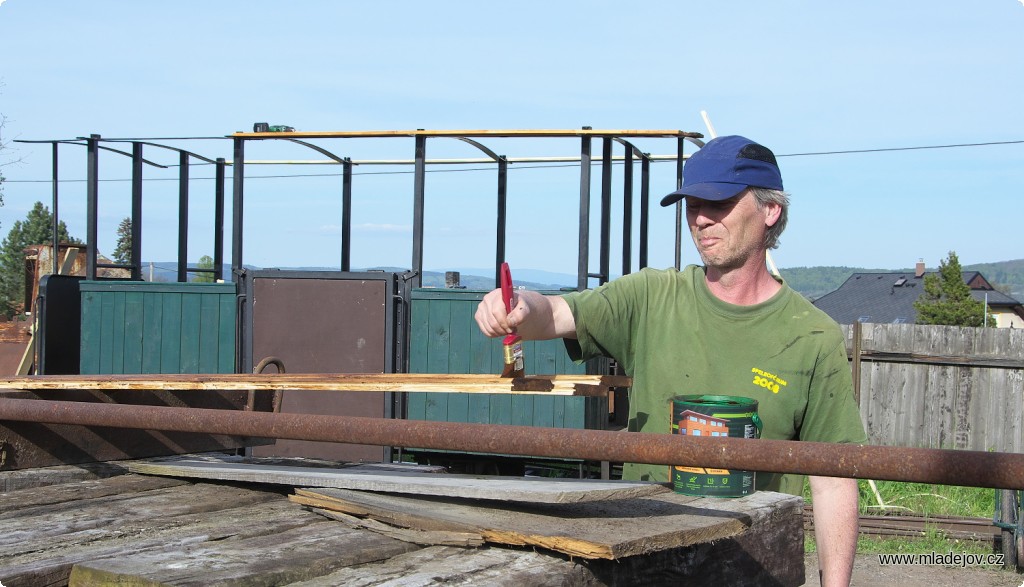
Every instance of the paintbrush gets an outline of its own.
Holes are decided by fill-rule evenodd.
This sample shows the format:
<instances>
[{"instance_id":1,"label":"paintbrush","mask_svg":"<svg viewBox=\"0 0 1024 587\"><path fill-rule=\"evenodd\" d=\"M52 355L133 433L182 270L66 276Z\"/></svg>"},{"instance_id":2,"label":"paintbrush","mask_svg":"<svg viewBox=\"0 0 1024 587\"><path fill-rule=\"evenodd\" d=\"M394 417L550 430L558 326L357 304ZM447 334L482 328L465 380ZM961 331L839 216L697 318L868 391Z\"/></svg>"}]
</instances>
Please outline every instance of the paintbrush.
<instances>
[{"instance_id":1,"label":"paintbrush","mask_svg":"<svg viewBox=\"0 0 1024 587\"><path fill-rule=\"evenodd\" d=\"M523 342L521 337L514 332L505 336L503 340L503 347L504 365L501 378L516 378L525 376L524 367ZM507 263L503 262L501 266L500 281L502 296L507 314L511 313L513 288L510 269Z\"/></svg>"}]
</instances>

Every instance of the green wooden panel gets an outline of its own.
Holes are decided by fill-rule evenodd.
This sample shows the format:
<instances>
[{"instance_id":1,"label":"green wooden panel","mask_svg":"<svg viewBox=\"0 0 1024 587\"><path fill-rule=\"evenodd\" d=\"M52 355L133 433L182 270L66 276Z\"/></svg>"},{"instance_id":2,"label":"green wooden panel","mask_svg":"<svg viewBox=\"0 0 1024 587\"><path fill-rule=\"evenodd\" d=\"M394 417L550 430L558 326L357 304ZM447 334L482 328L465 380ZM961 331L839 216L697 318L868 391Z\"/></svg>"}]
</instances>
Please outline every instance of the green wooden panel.
<instances>
[{"instance_id":1,"label":"green wooden panel","mask_svg":"<svg viewBox=\"0 0 1024 587\"><path fill-rule=\"evenodd\" d=\"M416 392L406 393L406 418L412 420L426 420L426 396L429 394Z\"/></svg>"},{"instance_id":2,"label":"green wooden panel","mask_svg":"<svg viewBox=\"0 0 1024 587\"><path fill-rule=\"evenodd\" d=\"M235 363L235 286L231 284L177 284L134 282L86 282L81 283L82 306L80 371L84 374L127 373L168 373L233 372Z\"/></svg>"},{"instance_id":3,"label":"green wooden panel","mask_svg":"<svg viewBox=\"0 0 1024 587\"><path fill-rule=\"evenodd\" d=\"M181 322L180 355L179 373L199 373L200 361L200 320L201 296L194 294L181 294Z\"/></svg>"},{"instance_id":4,"label":"green wooden panel","mask_svg":"<svg viewBox=\"0 0 1024 587\"><path fill-rule=\"evenodd\" d=\"M535 401L538 396L532 395L516 395L512 397L512 404L511 425L529 426L534 425L534 408Z\"/></svg>"},{"instance_id":5,"label":"green wooden panel","mask_svg":"<svg viewBox=\"0 0 1024 587\"><path fill-rule=\"evenodd\" d=\"M429 373L451 373L449 366L450 351L452 346L451 333L451 315L452 303L434 302L427 305L428 321L428 328L425 341L427 357L426 367Z\"/></svg>"},{"instance_id":6,"label":"green wooden panel","mask_svg":"<svg viewBox=\"0 0 1024 587\"><path fill-rule=\"evenodd\" d=\"M143 309L144 315L142 330L142 343L143 347L142 360L142 373L161 373L161 349L164 333L162 327L162 313L163 309L162 300L162 294L154 292L145 292L144 297Z\"/></svg>"},{"instance_id":7,"label":"green wooden panel","mask_svg":"<svg viewBox=\"0 0 1024 587\"><path fill-rule=\"evenodd\" d=\"M100 355L99 368L101 373L114 373L113 356L115 352L121 352L121 348L115 348L114 325L114 321L113 310L115 303L114 295L108 295L101 298L99 304L101 316L100 333Z\"/></svg>"},{"instance_id":8,"label":"green wooden panel","mask_svg":"<svg viewBox=\"0 0 1024 587\"><path fill-rule=\"evenodd\" d=\"M410 343L409 370L413 373L428 373L426 343L428 339L429 314L425 309L427 301L423 301L417 307L418 311L411 313L409 318L410 328ZM407 418L418 420L427 419L427 400L429 394L421 393L407 393L406 398L406 404Z\"/></svg>"},{"instance_id":9,"label":"green wooden panel","mask_svg":"<svg viewBox=\"0 0 1024 587\"><path fill-rule=\"evenodd\" d=\"M91 292L82 292L82 301L80 368L82 374L100 374L100 326L102 322L102 316L99 296Z\"/></svg>"},{"instance_id":10,"label":"green wooden panel","mask_svg":"<svg viewBox=\"0 0 1024 587\"><path fill-rule=\"evenodd\" d=\"M236 316L237 298L233 295L220 295L218 333L218 362L215 373L234 373L236 364L236 357L235 353L236 343L235 339L236 329Z\"/></svg>"},{"instance_id":11,"label":"green wooden panel","mask_svg":"<svg viewBox=\"0 0 1024 587\"><path fill-rule=\"evenodd\" d=\"M125 292L124 296L123 361L122 372L135 374L142 373L144 308L144 294L140 292Z\"/></svg>"},{"instance_id":12,"label":"green wooden panel","mask_svg":"<svg viewBox=\"0 0 1024 587\"><path fill-rule=\"evenodd\" d=\"M220 323L219 316L220 300L213 296L199 295L199 313L198 360L198 373L213 373L217 372L219 361L219 352L220 348L218 327Z\"/></svg>"},{"instance_id":13,"label":"green wooden panel","mask_svg":"<svg viewBox=\"0 0 1024 587\"><path fill-rule=\"evenodd\" d=\"M513 396L506 394L495 394L490 397L488 404L489 412L489 423L508 425L512 425L512 402Z\"/></svg>"},{"instance_id":14,"label":"green wooden panel","mask_svg":"<svg viewBox=\"0 0 1024 587\"><path fill-rule=\"evenodd\" d=\"M473 317L484 291L423 288L412 292L410 323L410 371L416 373L465 373L496 374L501 372L504 362L501 339L491 339L481 334ZM592 417L608 405L603 398L563 398L493 394L408 394L407 399L408 418L446 421L584 428L602 422ZM526 341L523 346L527 374L586 373L586 365L576 365L569 359L561 340L547 341Z\"/></svg>"},{"instance_id":15,"label":"green wooden panel","mask_svg":"<svg viewBox=\"0 0 1024 587\"><path fill-rule=\"evenodd\" d=\"M490 423L490 403L498 398L502 394L468 394L467 418L466 422L475 423Z\"/></svg>"},{"instance_id":16,"label":"green wooden panel","mask_svg":"<svg viewBox=\"0 0 1024 587\"><path fill-rule=\"evenodd\" d=\"M164 295L162 301L162 337L160 351L160 373L181 373L181 324L182 300L180 295Z\"/></svg>"},{"instance_id":17,"label":"green wooden panel","mask_svg":"<svg viewBox=\"0 0 1024 587\"><path fill-rule=\"evenodd\" d=\"M448 303L449 313L448 365L446 373L469 373L471 365L471 334L473 329L479 330L473 317L475 310L475 304L459 303L460 304Z\"/></svg>"}]
</instances>

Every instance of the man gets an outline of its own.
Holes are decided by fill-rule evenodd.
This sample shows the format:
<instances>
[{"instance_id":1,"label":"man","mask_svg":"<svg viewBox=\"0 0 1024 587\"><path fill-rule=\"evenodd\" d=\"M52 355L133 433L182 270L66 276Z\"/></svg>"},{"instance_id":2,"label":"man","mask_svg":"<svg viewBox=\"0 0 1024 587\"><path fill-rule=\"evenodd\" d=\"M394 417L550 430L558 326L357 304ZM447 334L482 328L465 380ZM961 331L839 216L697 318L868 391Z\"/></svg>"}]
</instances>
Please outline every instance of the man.
<instances>
[{"instance_id":1,"label":"man","mask_svg":"<svg viewBox=\"0 0 1024 587\"><path fill-rule=\"evenodd\" d=\"M665 207L686 198L686 215L691 235L704 265L661 271L645 269L594 289L555 297L520 290L511 312L507 316L498 291L486 295L475 315L482 333L495 338L515 331L525 339L563 338L574 361L602 355L616 358L633 379L630 400L629 431L669 433L671 400L678 395L732 395L756 398L763 427L762 438L854 443L867 442L852 391L852 379L841 331L836 323L766 270L766 251L775 247L787 220L788 200L774 155L769 149L738 135L713 138L685 164L683 187L661 201ZM822 585L848 585L856 549L858 487L855 479L810 477ZM758 473L757 488L802 494L803 476ZM623 478L667 482L670 467L626 463Z\"/></svg>"}]
</instances>

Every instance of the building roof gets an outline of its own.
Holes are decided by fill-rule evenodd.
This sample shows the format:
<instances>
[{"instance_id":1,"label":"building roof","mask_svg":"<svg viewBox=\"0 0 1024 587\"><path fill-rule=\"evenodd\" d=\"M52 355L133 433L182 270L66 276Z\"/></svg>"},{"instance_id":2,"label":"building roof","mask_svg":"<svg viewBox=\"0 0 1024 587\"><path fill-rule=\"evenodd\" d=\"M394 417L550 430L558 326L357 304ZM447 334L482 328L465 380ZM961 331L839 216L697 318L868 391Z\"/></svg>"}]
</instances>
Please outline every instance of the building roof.
<instances>
[{"instance_id":1,"label":"building roof","mask_svg":"<svg viewBox=\"0 0 1024 587\"><path fill-rule=\"evenodd\" d=\"M937 272L927 272L918 277L913 270L901 272L867 273L854 273L836 290L821 297L812 303L841 324L851 324L856 322L877 323L915 323L917 314L913 304L924 292L924 277ZM1024 315L1024 308L1019 301L998 291L977 271L963 271L964 282L971 286L971 294L974 299L987 302L990 309L1009 311Z\"/></svg>"}]
</instances>

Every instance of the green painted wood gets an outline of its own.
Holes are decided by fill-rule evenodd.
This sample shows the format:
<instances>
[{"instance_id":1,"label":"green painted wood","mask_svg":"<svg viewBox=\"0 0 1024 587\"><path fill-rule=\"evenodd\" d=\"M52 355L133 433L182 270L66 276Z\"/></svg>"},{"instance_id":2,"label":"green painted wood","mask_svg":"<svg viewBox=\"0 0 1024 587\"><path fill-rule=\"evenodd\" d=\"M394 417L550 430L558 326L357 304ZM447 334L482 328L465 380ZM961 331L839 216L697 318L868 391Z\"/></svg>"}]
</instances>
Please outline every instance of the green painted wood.
<instances>
[{"instance_id":1,"label":"green painted wood","mask_svg":"<svg viewBox=\"0 0 1024 587\"><path fill-rule=\"evenodd\" d=\"M235 363L236 296L234 284L178 284L135 282L86 282L81 283L82 305L80 372L84 374L142 373L234 373Z\"/></svg>"},{"instance_id":2,"label":"green painted wood","mask_svg":"<svg viewBox=\"0 0 1024 587\"><path fill-rule=\"evenodd\" d=\"M489 416L489 423L495 424L512 425L512 404L513 396L506 394L495 394L490 397L488 404Z\"/></svg>"},{"instance_id":3,"label":"green painted wood","mask_svg":"<svg viewBox=\"0 0 1024 587\"><path fill-rule=\"evenodd\" d=\"M219 320L220 300L213 296L205 296L199 295L199 304L198 367L198 373L212 373L217 372L219 361L219 335L218 330Z\"/></svg>"},{"instance_id":4,"label":"green painted wood","mask_svg":"<svg viewBox=\"0 0 1024 587\"><path fill-rule=\"evenodd\" d=\"M449 367L450 329L451 303L430 301L424 309L428 317L427 328L423 339L418 342L426 355L425 368L427 373L449 373ZM426 412L426 419L433 421L447 421L464 422L464 411L458 403L452 407L450 394L431 394L427 401Z\"/></svg>"},{"instance_id":5,"label":"green painted wood","mask_svg":"<svg viewBox=\"0 0 1024 587\"><path fill-rule=\"evenodd\" d=\"M219 295L219 299L218 350L218 361L215 373L235 373L236 361L236 342L235 338L236 332L236 318L237 298L233 295Z\"/></svg>"},{"instance_id":6,"label":"green painted wood","mask_svg":"<svg viewBox=\"0 0 1024 587\"><path fill-rule=\"evenodd\" d=\"M114 365L113 356L115 352L120 352L121 348L115 347L114 324L114 315L113 310L115 302L115 298L117 291L113 295L103 296L100 300L101 323L100 328L100 356L99 367L102 373L113 373Z\"/></svg>"},{"instance_id":7,"label":"green painted wood","mask_svg":"<svg viewBox=\"0 0 1024 587\"><path fill-rule=\"evenodd\" d=\"M527 426L534 425L535 421L534 416L534 404L537 396L533 395L516 395L512 399L511 425Z\"/></svg>"},{"instance_id":8,"label":"green painted wood","mask_svg":"<svg viewBox=\"0 0 1024 587\"><path fill-rule=\"evenodd\" d=\"M474 290L456 290L425 288L412 291L410 323L410 373L500 373L504 362L501 339L491 339L481 334L473 317L479 302L487 292ZM607 402L605 398L514 396L499 394L407 394L407 418L444 421L605 429L607 420ZM548 341L526 341L523 346L527 374L574 374L587 372L585 366L572 363L561 340Z\"/></svg>"},{"instance_id":9,"label":"green painted wood","mask_svg":"<svg viewBox=\"0 0 1024 587\"><path fill-rule=\"evenodd\" d=\"M162 301L162 338L160 352L160 373L181 373L181 367L180 355L181 351L181 304L182 300L180 295L164 295Z\"/></svg>"},{"instance_id":10,"label":"green painted wood","mask_svg":"<svg viewBox=\"0 0 1024 587\"><path fill-rule=\"evenodd\" d=\"M463 394L467 396L468 403L467 410L467 422L472 423L481 423L485 424L490 423L490 403L496 399L500 394Z\"/></svg>"},{"instance_id":11,"label":"green painted wood","mask_svg":"<svg viewBox=\"0 0 1024 587\"><path fill-rule=\"evenodd\" d=\"M164 333L162 327L162 314L163 310L162 299L162 294L154 292L145 292L144 297L143 309L144 315L142 331L143 346L142 373L161 373L161 349Z\"/></svg>"},{"instance_id":12,"label":"green painted wood","mask_svg":"<svg viewBox=\"0 0 1024 587\"><path fill-rule=\"evenodd\" d=\"M142 374L143 340L144 306L144 294L140 292L124 292L124 320L122 353L123 363L121 373Z\"/></svg>"},{"instance_id":13,"label":"green painted wood","mask_svg":"<svg viewBox=\"0 0 1024 587\"><path fill-rule=\"evenodd\" d=\"M409 358L409 370L413 373L428 373L427 362L427 356L425 345L428 338L429 312L422 310L429 301L422 301L419 307L419 311L410 313L409 321L410 325L410 346L416 349L416 352L411 352ZM406 415L407 419L422 420L427 419L426 415L428 394L422 393L407 393L406 398Z\"/></svg>"},{"instance_id":14,"label":"green painted wood","mask_svg":"<svg viewBox=\"0 0 1024 587\"><path fill-rule=\"evenodd\" d=\"M181 294L181 328L180 373L195 373L199 371L200 363L200 318L201 296L197 294Z\"/></svg>"},{"instance_id":15,"label":"green painted wood","mask_svg":"<svg viewBox=\"0 0 1024 587\"><path fill-rule=\"evenodd\" d=\"M99 296L92 292L82 291L81 295L82 301L80 368L81 374L100 374L99 360L101 355L100 350L100 326L102 322L102 315L100 306Z\"/></svg>"}]
</instances>

